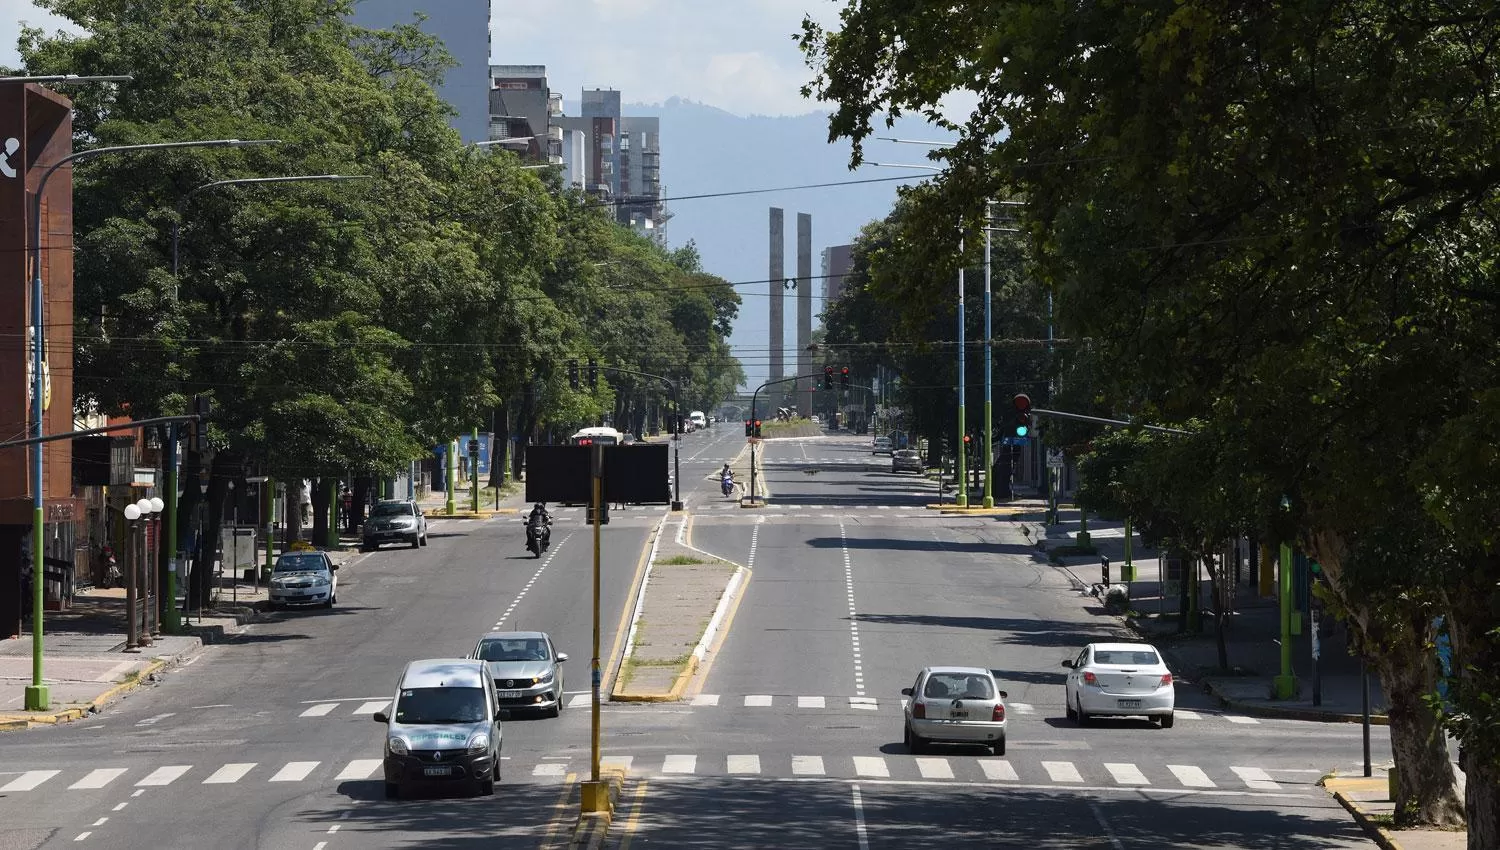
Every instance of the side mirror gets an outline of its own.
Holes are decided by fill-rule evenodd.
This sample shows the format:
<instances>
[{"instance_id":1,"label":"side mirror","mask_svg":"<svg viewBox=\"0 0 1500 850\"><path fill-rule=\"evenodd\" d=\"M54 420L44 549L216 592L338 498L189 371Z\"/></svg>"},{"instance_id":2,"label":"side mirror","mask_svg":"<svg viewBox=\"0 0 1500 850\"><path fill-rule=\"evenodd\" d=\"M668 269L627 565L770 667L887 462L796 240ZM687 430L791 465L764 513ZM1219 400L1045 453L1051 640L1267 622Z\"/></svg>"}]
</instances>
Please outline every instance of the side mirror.
<instances>
[{"instance_id":1,"label":"side mirror","mask_svg":"<svg viewBox=\"0 0 1500 850\"><path fill-rule=\"evenodd\" d=\"M389 724L389 717L385 711L381 711L373 714L373 721L384 724Z\"/></svg>"},{"instance_id":2,"label":"side mirror","mask_svg":"<svg viewBox=\"0 0 1500 850\"><path fill-rule=\"evenodd\" d=\"M911 687L901 689L901 694L907 696L913 695L913 691Z\"/></svg>"},{"instance_id":3,"label":"side mirror","mask_svg":"<svg viewBox=\"0 0 1500 850\"><path fill-rule=\"evenodd\" d=\"M999 696L1003 699L1008 699L1008 692L1003 690L999 691Z\"/></svg>"},{"instance_id":4,"label":"side mirror","mask_svg":"<svg viewBox=\"0 0 1500 850\"><path fill-rule=\"evenodd\" d=\"M331 571L337 572L340 568L340 565L336 563L332 563L330 567Z\"/></svg>"},{"instance_id":5,"label":"side mirror","mask_svg":"<svg viewBox=\"0 0 1500 850\"><path fill-rule=\"evenodd\" d=\"M1068 668L1074 668L1074 661L1070 659L1061 662L1061 666Z\"/></svg>"},{"instance_id":6,"label":"side mirror","mask_svg":"<svg viewBox=\"0 0 1500 850\"><path fill-rule=\"evenodd\" d=\"M559 663L566 662L569 657L566 653L558 653L556 656L556 661Z\"/></svg>"}]
</instances>

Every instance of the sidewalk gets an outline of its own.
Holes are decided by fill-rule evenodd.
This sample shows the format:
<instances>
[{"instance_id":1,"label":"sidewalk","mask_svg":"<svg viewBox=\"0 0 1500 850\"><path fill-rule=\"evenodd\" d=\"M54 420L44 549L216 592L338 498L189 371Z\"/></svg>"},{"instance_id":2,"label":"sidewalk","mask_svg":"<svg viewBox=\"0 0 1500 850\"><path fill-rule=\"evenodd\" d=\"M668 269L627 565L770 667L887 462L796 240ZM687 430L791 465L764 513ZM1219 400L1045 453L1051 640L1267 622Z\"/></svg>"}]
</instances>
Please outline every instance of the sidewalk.
<instances>
[{"instance_id":1,"label":"sidewalk","mask_svg":"<svg viewBox=\"0 0 1500 850\"><path fill-rule=\"evenodd\" d=\"M419 509L430 519L486 519L496 515L517 513L526 503L522 483L515 481L510 482L507 489L502 489L498 505L495 499L495 488L482 486L487 482L482 479L479 494L479 512L473 512L472 490L466 481L459 480L454 489L454 513L450 514L446 512L447 500L446 490L430 490L424 495L419 495L416 500Z\"/></svg>"},{"instance_id":2,"label":"sidewalk","mask_svg":"<svg viewBox=\"0 0 1500 850\"><path fill-rule=\"evenodd\" d=\"M1432 829L1395 829L1390 826L1394 806L1389 799L1388 787L1389 779L1384 771L1376 771L1373 777L1338 777L1325 779L1322 784L1350 814L1372 840L1386 850L1467 850L1467 832Z\"/></svg>"}]
</instances>

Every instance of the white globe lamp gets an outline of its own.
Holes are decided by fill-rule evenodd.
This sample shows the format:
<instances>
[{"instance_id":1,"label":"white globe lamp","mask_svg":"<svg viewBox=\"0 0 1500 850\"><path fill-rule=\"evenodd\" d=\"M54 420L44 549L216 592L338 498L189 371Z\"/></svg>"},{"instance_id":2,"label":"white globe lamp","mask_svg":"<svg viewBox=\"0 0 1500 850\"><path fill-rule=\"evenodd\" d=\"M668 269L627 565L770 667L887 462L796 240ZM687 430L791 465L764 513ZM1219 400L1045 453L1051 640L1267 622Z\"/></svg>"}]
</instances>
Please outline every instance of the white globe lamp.
<instances>
[{"instance_id":1,"label":"white globe lamp","mask_svg":"<svg viewBox=\"0 0 1500 850\"><path fill-rule=\"evenodd\" d=\"M124 515L127 520L133 521L139 519L141 512L139 508L136 504L127 504L123 510Z\"/></svg>"},{"instance_id":2,"label":"white globe lamp","mask_svg":"<svg viewBox=\"0 0 1500 850\"><path fill-rule=\"evenodd\" d=\"M152 511L154 513L161 513L164 509L164 501L159 497L152 497L150 500Z\"/></svg>"},{"instance_id":3,"label":"white globe lamp","mask_svg":"<svg viewBox=\"0 0 1500 850\"><path fill-rule=\"evenodd\" d=\"M135 505L141 515L147 515L151 512L152 508L150 500L142 497Z\"/></svg>"}]
</instances>

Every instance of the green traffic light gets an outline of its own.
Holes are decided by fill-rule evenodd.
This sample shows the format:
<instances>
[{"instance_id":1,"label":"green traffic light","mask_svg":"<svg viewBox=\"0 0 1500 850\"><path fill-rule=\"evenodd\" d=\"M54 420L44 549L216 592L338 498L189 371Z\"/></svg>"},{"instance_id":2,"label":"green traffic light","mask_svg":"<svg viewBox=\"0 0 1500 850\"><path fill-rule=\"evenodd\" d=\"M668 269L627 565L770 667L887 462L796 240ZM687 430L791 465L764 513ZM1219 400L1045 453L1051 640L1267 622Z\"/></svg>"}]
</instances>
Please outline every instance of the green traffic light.
<instances>
[{"instance_id":1,"label":"green traffic light","mask_svg":"<svg viewBox=\"0 0 1500 850\"><path fill-rule=\"evenodd\" d=\"M1023 425L1018 425L1015 430L1016 436L1020 437L1024 437L1028 435L1029 431L1028 427Z\"/></svg>"}]
</instances>

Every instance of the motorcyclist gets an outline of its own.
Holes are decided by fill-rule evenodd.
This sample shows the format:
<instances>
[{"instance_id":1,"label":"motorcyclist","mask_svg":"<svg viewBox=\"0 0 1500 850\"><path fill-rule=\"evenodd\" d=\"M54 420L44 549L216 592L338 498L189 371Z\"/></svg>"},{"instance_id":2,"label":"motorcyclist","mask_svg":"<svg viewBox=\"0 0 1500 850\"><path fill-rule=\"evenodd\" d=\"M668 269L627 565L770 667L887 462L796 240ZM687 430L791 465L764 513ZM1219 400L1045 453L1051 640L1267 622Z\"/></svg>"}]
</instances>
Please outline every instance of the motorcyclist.
<instances>
[{"instance_id":1,"label":"motorcyclist","mask_svg":"<svg viewBox=\"0 0 1500 850\"><path fill-rule=\"evenodd\" d=\"M552 519L543 502L539 502L534 504L527 521L528 539L539 531L541 539L544 543L550 540L550 524Z\"/></svg>"},{"instance_id":2,"label":"motorcyclist","mask_svg":"<svg viewBox=\"0 0 1500 850\"><path fill-rule=\"evenodd\" d=\"M721 481L721 487L725 488L726 492L734 487L733 473L728 462L726 462L720 471Z\"/></svg>"}]
</instances>

